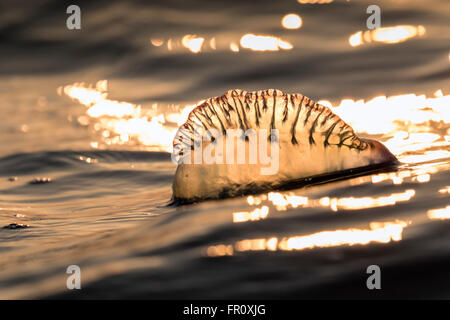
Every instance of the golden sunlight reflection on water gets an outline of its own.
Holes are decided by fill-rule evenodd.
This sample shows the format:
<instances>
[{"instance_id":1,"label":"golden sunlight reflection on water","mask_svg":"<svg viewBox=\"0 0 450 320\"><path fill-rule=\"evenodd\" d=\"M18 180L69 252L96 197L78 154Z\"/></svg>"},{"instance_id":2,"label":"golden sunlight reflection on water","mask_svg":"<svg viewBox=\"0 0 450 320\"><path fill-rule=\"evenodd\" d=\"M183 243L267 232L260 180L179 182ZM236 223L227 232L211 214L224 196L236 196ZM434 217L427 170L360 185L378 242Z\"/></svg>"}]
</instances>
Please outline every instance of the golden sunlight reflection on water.
<instances>
[{"instance_id":1,"label":"golden sunlight reflection on water","mask_svg":"<svg viewBox=\"0 0 450 320\"><path fill-rule=\"evenodd\" d=\"M399 185L403 183L405 179L409 179L410 182L415 182L422 183L429 182L431 178L431 174L438 172L437 166L442 165L446 165L448 161L440 161L442 162L425 163L418 165L413 166L407 169L402 169L396 172L384 173L376 174L371 176L372 183L376 184L377 183L388 180L391 180L393 184Z\"/></svg>"},{"instance_id":2,"label":"golden sunlight reflection on water","mask_svg":"<svg viewBox=\"0 0 450 320\"><path fill-rule=\"evenodd\" d=\"M382 195L377 197L371 196L356 197L352 196L348 197L330 197L326 196L319 198L309 198L305 196L297 194L291 191L285 192L271 192L259 195L252 195L247 197L247 203L251 206L258 206L264 204L262 207L253 210L233 213L233 222L240 222L255 221L268 218L270 209L268 206L268 202L279 212L300 207L305 208L327 208L335 212L342 211L348 211L390 206L396 205L397 203L410 201L416 195L416 191L411 188L403 191ZM449 164L446 160L441 162L415 165L410 168L400 170L396 172L374 174L368 177L360 177L350 181L350 185L371 183L376 184L391 180L394 185L400 185L405 182L422 184L430 181L433 174L438 172L437 166L445 166ZM438 192L442 194L450 193L448 186L439 189Z\"/></svg>"},{"instance_id":3,"label":"golden sunlight reflection on water","mask_svg":"<svg viewBox=\"0 0 450 320\"><path fill-rule=\"evenodd\" d=\"M248 33L241 36L239 40L220 39L220 42L214 37L207 39L205 37L189 34L184 35L183 38L167 39L167 50L178 52L182 51L196 54L205 51L226 50L230 50L233 52L239 52L241 48L259 52L270 51L290 50L294 47L292 43L275 36L269 35L257 35ZM293 14L284 17L282 23L285 29L297 29L301 27L302 23L300 16ZM161 38L150 38L150 43L155 47L160 47L164 44L165 40ZM208 42L208 46L204 44Z\"/></svg>"},{"instance_id":4,"label":"golden sunlight reflection on water","mask_svg":"<svg viewBox=\"0 0 450 320\"><path fill-rule=\"evenodd\" d=\"M206 249L206 256L213 257L232 255L236 252L257 251L297 251L315 248L321 248L341 246L366 245L373 243L388 243L392 241L401 241L403 230L409 223L405 221L397 220L390 222L371 222L368 229L353 228L338 230L324 231L311 234L287 237L275 237L255 239L249 239L239 240L233 244L221 244L210 246Z\"/></svg>"},{"instance_id":5,"label":"golden sunlight reflection on water","mask_svg":"<svg viewBox=\"0 0 450 320\"><path fill-rule=\"evenodd\" d=\"M236 42L231 42L230 45L230 50L233 52L239 52L240 50L238 44L234 43Z\"/></svg>"},{"instance_id":6,"label":"golden sunlight reflection on water","mask_svg":"<svg viewBox=\"0 0 450 320\"><path fill-rule=\"evenodd\" d=\"M150 38L150 44L155 47L161 47L166 42L168 51L179 51L183 49L187 52L196 54L203 51L230 50L233 52L239 52L241 48L259 52L266 51L271 51L290 50L294 48L294 44L279 37L272 35L258 35L250 33L246 33L240 38L239 42L234 39L230 39L225 36L219 42L216 36L209 38L191 34L187 34L180 38L169 38L166 40L162 38ZM417 26L407 25L399 25L395 26L378 28L373 30L361 31L356 32L349 36L348 41L351 47L356 47L373 42L392 44L400 43L416 37L421 37L425 35L426 31L425 27L421 25ZM298 14L290 13L282 17L281 24L284 29L293 30L301 28L303 24L302 18ZM204 45L206 41L209 45ZM319 3L327 3L325 2L316 2Z\"/></svg>"},{"instance_id":7,"label":"golden sunlight reflection on water","mask_svg":"<svg viewBox=\"0 0 450 320\"><path fill-rule=\"evenodd\" d=\"M271 36L250 34L246 34L241 37L240 42L241 47L255 51L277 51L281 49L285 50L289 50L293 48L292 44L277 37Z\"/></svg>"},{"instance_id":8,"label":"golden sunlight reflection on water","mask_svg":"<svg viewBox=\"0 0 450 320\"><path fill-rule=\"evenodd\" d=\"M434 220L441 220L450 219L450 206L446 206L445 208L433 209L427 211L427 215L429 219Z\"/></svg>"},{"instance_id":9,"label":"golden sunlight reflection on water","mask_svg":"<svg viewBox=\"0 0 450 320\"><path fill-rule=\"evenodd\" d=\"M257 208L249 212L244 211L242 212L234 212L233 215L233 222L236 223L251 221L255 221L259 220L264 219L266 218L269 212L269 208L266 206L262 206L261 208Z\"/></svg>"},{"instance_id":10,"label":"golden sunlight reflection on water","mask_svg":"<svg viewBox=\"0 0 450 320\"><path fill-rule=\"evenodd\" d=\"M151 38L150 41L153 46L159 47L163 45L164 44L164 40L159 38Z\"/></svg>"},{"instance_id":11,"label":"golden sunlight reflection on water","mask_svg":"<svg viewBox=\"0 0 450 320\"><path fill-rule=\"evenodd\" d=\"M414 189L408 189L402 192L393 193L377 197L365 196L367 197L323 197L316 199L310 199L307 197L296 195L292 192L283 193L277 192L270 192L266 195L256 196L249 196L246 201L251 205L258 205L267 200L275 207L277 211L285 211L291 208L296 208L300 207L309 208L319 207L328 208L333 211L346 210L356 210L379 207L392 206L399 202L405 202L410 200L414 197L416 193ZM237 223L249 221L255 221L267 218L269 213L269 209L266 205L248 212L233 212L233 222Z\"/></svg>"},{"instance_id":12,"label":"golden sunlight reflection on water","mask_svg":"<svg viewBox=\"0 0 450 320\"><path fill-rule=\"evenodd\" d=\"M298 3L303 4L324 4L333 2L333 0L297 0ZM346 0L348 1L350 0Z\"/></svg>"},{"instance_id":13,"label":"golden sunlight reflection on water","mask_svg":"<svg viewBox=\"0 0 450 320\"><path fill-rule=\"evenodd\" d=\"M336 107L331 106L332 111L354 128L356 132L361 132L371 135L381 135L385 137L382 141L403 163L414 163L450 157L450 152L444 149L450 145L448 137L449 132L450 114L448 110L450 103L450 95L440 95L433 97L426 97L425 95L405 94L391 97L379 96L367 101L361 100L345 99ZM419 154L413 154L419 150Z\"/></svg>"},{"instance_id":14,"label":"golden sunlight reflection on water","mask_svg":"<svg viewBox=\"0 0 450 320\"><path fill-rule=\"evenodd\" d=\"M183 46L193 53L197 53L201 51L205 39L202 37L198 37L194 35L188 35L190 34L186 35L182 38L182 42Z\"/></svg>"},{"instance_id":15,"label":"golden sunlight reflection on water","mask_svg":"<svg viewBox=\"0 0 450 320\"><path fill-rule=\"evenodd\" d=\"M300 16L296 14L291 13L286 15L282 18L282 26L286 29L299 29L302 25L302 20Z\"/></svg>"},{"instance_id":16,"label":"golden sunlight reflection on water","mask_svg":"<svg viewBox=\"0 0 450 320\"><path fill-rule=\"evenodd\" d=\"M172 152L172 142L179 125L186 121L189 113L195 106L187 106L176 113L170 113L166 115L162 113L155 114L154 109L144 113L140 105L108 99L107 88L107 80L97 82L96 87L88 86L82 83L77 83L70 85L58 90L58 92L63 92L74 100L87 107L86 114L95 119L94 129L99 132L103 132L102 136L106 145L123 144L127 143L134 144L139 144L153 150ZM98 147L99 142L92 142L91 147ZM80 121L88 123L85 118L78 119ZM166 118L174 125L167 125Z\"/></svg>"},{"instance_id":17,"label":"golden sunlight reflection on water","mask_svg":"<svg viewBox=\"0 0 450 320\"><path fill-rule=\"evenodd\" d=\"M415 196L415 190L409 189L400 193L394 193L386 196L376 197L355 197L333 198L325 197L320 199L320 203L324 206L329 206L333 211L337 211L341 209L348 210L356 210L370 208L389 206L395 205L398 202L403 202L408 201Z\"/></svg>"},{"instance_id":18,"label":"golden sunlight reflection on water","mask_svg":"<svg viewBox=\"0 0 450 320\"><path fill-rule=\"evenodd\" d=\"M348 40L349 44L354 47L373 42L377 42L389 44L393 44L402 42L407 40L411 38L423 36L425 35L426 31L425 27L421 26L401 25L396 26L388 27L383 27L372 30L364 31L359 31L351 35Z\"/></svg>"}]
</instances>

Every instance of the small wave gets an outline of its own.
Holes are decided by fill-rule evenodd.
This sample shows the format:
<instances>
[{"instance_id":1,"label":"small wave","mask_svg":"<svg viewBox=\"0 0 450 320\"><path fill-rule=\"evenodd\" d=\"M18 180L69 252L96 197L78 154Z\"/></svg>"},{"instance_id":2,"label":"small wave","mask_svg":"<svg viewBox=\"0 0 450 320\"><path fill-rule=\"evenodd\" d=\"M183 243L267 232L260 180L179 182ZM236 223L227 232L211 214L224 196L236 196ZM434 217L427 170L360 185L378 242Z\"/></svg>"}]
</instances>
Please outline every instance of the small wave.
<instances>
[{"instance_id":1,"label":"small wave","mask_svg":"<svg viewBox=\"0 0 450 320\"><path fill-rule=\"evenodd\" d=\"M0 158L0 176L23 175L61 171L88 165L95 165L96 163L145 162L166 162L170 161L170 154L163 152L127 151L100 150L96 151L49 151L26 153L22 153L10 155Z\"/></svg>"}]
</instances>

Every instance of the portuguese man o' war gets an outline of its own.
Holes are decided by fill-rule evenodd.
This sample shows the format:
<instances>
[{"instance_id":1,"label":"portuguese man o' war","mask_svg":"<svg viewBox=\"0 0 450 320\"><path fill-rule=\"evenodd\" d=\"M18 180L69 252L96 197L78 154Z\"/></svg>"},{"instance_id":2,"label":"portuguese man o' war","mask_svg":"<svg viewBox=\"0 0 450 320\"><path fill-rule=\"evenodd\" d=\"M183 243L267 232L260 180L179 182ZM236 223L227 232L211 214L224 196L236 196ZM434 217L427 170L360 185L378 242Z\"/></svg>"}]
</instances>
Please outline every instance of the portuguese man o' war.
<instances>
[{"instance_id":1,"label":"portuguese man o' war","mask_svg":"<svg viewBox=\"0 0 450 320\"><path fill-rule=\"evenodd\" d=\"M249 92L238 90L231 90L222 96L209 98L195 108L189 115L188 119L179 129L174 140L173 158L178 164L173 184L173 201L190 202L228 197L297 185L301 183L338 177L390 167L398 163L396 157L381 143L375 140L359 138L348 125L328 108L315 102L302 94L286 94L278 90L270 89L261 91Z\"/></svg>"}]
</instances>

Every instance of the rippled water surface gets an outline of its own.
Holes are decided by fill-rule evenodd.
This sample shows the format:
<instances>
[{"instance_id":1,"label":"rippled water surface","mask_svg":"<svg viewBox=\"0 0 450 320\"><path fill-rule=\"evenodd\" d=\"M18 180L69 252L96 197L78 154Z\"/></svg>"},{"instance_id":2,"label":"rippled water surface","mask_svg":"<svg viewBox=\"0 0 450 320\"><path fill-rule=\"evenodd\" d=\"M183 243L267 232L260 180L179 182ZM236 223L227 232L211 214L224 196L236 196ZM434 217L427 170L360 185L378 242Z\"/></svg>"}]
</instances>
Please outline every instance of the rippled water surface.
<instances>
[{"instance_id":1,"label":"rippled water surface","mask_svg":"<svg viewBox=\"0 0 450 320\"><path fill-rule=\"evenodd\" d=\"M112 1L80 2L83 29L71 31L65 27L66 7L58 1L39 1L27 6L25 1L5 1L0 11L0 228L0 268L0 298L77 298L355 298L450 297L450 232L450 125L450 3L444 0L422 1L328 1L322 4L305 3L315 1L240 1L235 3L204 1ZM170 205L171 185L176 167L170 156L173 135L199 101L235 88L254 90L276 88L288 93L301 93L331 108L361 136L381 140L402 163L395 171L369 173L291 190L180 206ZM382 268L382 290L377 292L366 290L366 267L375 264ZM82 269L82 291L66 290L66 267L77 264ZM365 10L370 3L381 7L382 29L367 31Z\"/></svg>"}]
</instances>

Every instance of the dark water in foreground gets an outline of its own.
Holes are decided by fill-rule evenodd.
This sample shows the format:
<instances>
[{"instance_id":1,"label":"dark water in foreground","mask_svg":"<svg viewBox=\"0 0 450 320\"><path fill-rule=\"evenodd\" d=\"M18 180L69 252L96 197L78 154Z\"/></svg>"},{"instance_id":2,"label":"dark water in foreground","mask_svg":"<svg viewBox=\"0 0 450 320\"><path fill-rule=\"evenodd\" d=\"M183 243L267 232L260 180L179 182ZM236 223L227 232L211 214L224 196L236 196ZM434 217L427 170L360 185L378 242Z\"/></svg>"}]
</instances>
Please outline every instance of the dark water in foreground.
<instances>
[{"instance_id":1,"label":"dark water in foreground","mask_svg":"<svg viewBox=\"0 0 450 320\"><path fill-rule=\"evenodd\" d=\"M21 5L20 1L6 1L0 11L0 227L16 223L28 228L0 228L0 298L316 298L449 298L450 234L449 190L450 172L450 71L449 66L450 2L438 1L335 1L329 4L301 4L294 1L242 1L232 6L228 3L156 1L149 4L139 1L81 3L82 31L70 31L65 28L65 4L55 1L36 1L34 6ZM334 106L333 111L362 135L383 141L402 163L397 172L377 173L286 191L177 207L169 206L174 169L169 152L172 135L192 105L204 98L219 95L232 88L249 90L277 88L286 92L300 92L316 100L326 99ZM378 3L382 10L382 26L422 26L427 33L392 43L373 42L351 47L349 37L360 30L365 31L366 7ZM276 45L272 51L256 51L244 47L240 37L248 33L275 37L291 44L288 50ZM68 265L79 265L82 271L82 291L68 291L66 285ZM368 291L366 285L368 265L379 265L382 273L382 291ZM302 28L290 31L282 27L281 18L290 12L302 16ZM187 33L204 39L197 54L195 41L188 43ZM108 91L109 96L94 96Z\"/></svg>"}]
</instances>

